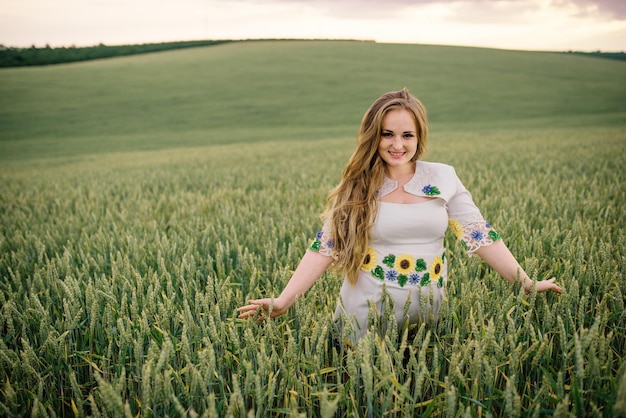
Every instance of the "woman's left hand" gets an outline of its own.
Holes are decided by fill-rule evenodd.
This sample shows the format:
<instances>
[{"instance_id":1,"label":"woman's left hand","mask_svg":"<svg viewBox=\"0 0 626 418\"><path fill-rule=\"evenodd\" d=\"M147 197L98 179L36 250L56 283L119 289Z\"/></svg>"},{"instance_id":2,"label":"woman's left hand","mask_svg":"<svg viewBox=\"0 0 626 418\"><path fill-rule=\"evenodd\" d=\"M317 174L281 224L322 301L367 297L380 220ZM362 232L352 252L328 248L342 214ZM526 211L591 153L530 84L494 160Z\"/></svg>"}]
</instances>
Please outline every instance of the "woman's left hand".
<instances>
[{"instance_id":1,"label":"woman's left hand","mask_svg":"<svg viewBox=\"0 0 626 418\"><path fill-rule=\"evenodd\" d=\"M551 291L558 293L562 293L562 288L555 283L556 278L553 277L553 278L545 280L537 281L535 285L535 288L537 292ZM528 293L530 289L526 289L527 293Z\"/></svg>"},{"instance_id":2,"label":"woman's left hand","mask_svg":"<svg viewBox=\"0 0 626 418\"><path fill-rule=\"evenodd\" d=\"M249 305L243 306L236 309L241 314L237 317L243 319L250 318L258 314L258 319L263 320L269 317L273 318L277 316L281 315L287 311L288 307L280 297L276 299L268 298L253 300L249 300ZM271 315L269 313L271 308Z\"/></svg>"}]
</instances>

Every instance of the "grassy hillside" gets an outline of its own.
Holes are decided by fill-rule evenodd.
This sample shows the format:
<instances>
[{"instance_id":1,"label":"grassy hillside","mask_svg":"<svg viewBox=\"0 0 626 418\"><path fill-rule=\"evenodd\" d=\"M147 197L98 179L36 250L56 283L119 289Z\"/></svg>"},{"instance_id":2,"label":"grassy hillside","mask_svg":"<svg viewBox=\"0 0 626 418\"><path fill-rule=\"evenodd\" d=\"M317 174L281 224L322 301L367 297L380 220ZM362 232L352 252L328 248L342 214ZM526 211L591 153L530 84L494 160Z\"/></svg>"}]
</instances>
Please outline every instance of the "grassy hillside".
<instances>
[{"instance_id":1,"label":"grassy hillside","mask_svg":"<svg viewBox=\"0 0 626 418\"><path fill-rule=\"evenodd\" d=\"M565 126L622 125L626 122L626 63L571 55L433 46L376 44L367 42L268 41L230 44L77 64L38 68L2 69L0 75L0 159L11 160L55 155L63 156L102 152L118 152L264 140L317 139L336 136L352 137L364 109L382 92L407 86L423 100L429 110L435 130L483 130Z\"/></svg>"}]
</instances>

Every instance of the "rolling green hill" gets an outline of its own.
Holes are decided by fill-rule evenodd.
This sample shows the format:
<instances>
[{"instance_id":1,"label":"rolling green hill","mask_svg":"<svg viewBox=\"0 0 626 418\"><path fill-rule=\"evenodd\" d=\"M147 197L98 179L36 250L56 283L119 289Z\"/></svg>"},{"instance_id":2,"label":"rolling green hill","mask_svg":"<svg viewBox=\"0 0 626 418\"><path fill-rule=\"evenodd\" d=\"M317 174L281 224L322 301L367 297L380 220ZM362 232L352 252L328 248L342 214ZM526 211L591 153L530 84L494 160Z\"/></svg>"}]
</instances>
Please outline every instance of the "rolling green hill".
<instances>
[{"instance_id":1,"label":"rolling green hill","mask_svg":"<svg viewBox=\"0 0 626 418\"><path fill-rule=\"evenodd\" d=\"M49 67L0 69L0 160L21 160L35 157L64 156L266 140L307 140L341 136L353 137L365 107L381 93L406 86L423 101L428 108L434 131L459 130L474 131L586 126L621 126L626 124L626 62L563 54L436 46L382 44L344 41L269 41L236 43Z\"/></svg>"}]
</instances>

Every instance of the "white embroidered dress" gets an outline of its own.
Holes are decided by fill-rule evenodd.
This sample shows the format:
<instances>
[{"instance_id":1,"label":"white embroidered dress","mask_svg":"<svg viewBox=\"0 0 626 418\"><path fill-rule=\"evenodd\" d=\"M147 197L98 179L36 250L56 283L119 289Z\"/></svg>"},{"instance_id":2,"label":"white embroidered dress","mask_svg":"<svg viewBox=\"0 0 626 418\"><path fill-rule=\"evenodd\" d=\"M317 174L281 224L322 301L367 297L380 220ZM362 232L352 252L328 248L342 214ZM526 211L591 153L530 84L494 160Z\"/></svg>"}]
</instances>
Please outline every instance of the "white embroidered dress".
<instances>
[{"instance_id":1,"label":"white embroidered dress","mask_svg":"<svg viewBox=\"0 0 626 418\"><path fill-rule=\"evenodd\" d=\"M370 305L375 306L378 314L382 313L383 292L386 291L395 303L395 319L400 326L407 320L411 323L436 318L444 295L445 284L447 280L447 265L444 246L444 235L449 225L457 237L463 240L470 255L483 245L490 245L500 237L484 219L469 193L458 178L453 167L443 164L417 161L414 177L404 185L404 191L419 196L434 198L414 205L380 202L378 215L369 233L369 248L355 285L350 284L346 277L343 283L335 315L337 319L347 317L351 322L344 337L356 342L367 332ZM327 222L309 249L325 255L336 257ZM397 182L387 178L378 194L381 198L398 188Z\"/></svg>"}]
</instances>

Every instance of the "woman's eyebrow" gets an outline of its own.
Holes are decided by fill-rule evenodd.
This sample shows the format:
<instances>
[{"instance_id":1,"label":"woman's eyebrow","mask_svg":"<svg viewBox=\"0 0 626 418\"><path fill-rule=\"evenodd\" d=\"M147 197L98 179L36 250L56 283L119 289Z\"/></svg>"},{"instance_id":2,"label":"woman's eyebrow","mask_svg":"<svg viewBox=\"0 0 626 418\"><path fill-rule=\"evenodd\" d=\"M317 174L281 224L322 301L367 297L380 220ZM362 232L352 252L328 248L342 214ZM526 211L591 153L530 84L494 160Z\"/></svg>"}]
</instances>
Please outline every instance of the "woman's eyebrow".
<instances>
[{"instance_id":1,"label":"woman's eyebrow","mask_svg":"<svg viewBox=\"0 0 626 418\"><path fill-rule=\"evenodd\" d=\"M395 132L391 129L382 129L381 132L385 133L389 132L391 133ZM410 133L413 134L416 134L416 131L410 130L406 131L401 132L404 134Z\"/></svg>"}]
</instances>

